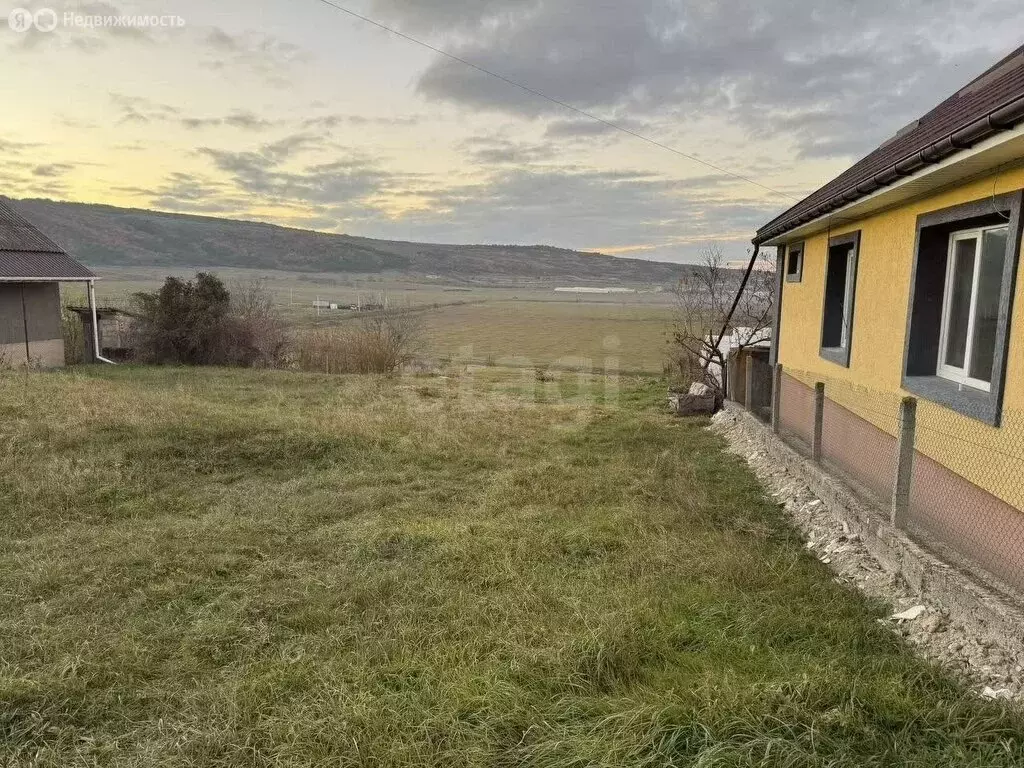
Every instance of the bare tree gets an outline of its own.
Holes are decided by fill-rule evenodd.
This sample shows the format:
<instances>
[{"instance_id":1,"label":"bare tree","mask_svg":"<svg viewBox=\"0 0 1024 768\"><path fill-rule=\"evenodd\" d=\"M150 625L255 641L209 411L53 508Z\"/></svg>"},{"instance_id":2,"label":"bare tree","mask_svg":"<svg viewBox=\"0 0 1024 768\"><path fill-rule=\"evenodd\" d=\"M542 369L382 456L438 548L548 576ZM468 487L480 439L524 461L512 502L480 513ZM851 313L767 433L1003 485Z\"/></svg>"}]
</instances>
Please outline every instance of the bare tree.
<instances>
[{"instance_id":1,"label":"bare tree","mask_svg":"<svg viewBox=\"0 0 1024 768\"><path fill-rule=\"evenodd\" d=\"M281 367L286 362L289 339L286 324L265 281L261 279L253 279L247 283L239 282L232 287L229 312L225 335L227 344L226 359L232 364L248 367Z\"/></svg>"},{"instance_id":2,"label":"bare tree","mask_svg":"<svg viewBox=\"0 0 1024 768\"><path fill-rule=\"evenodd\" d=\"M764 339L771 323L774 294L774 263L768 256L760 255L734 312L726 327L729 311L742 283L742 271L726 268L723 254L718 244L711 244L702 250L699 264L687 270L675 289L677 305L674 339L674 364L685 385L698 381L710 387L721 397L725 395L727 360L716 342L725 325L727 333L742 329L737 339L738 349L750 346ZM716 368L721 377L715 375Z\"/></svg>"}]
</instances>

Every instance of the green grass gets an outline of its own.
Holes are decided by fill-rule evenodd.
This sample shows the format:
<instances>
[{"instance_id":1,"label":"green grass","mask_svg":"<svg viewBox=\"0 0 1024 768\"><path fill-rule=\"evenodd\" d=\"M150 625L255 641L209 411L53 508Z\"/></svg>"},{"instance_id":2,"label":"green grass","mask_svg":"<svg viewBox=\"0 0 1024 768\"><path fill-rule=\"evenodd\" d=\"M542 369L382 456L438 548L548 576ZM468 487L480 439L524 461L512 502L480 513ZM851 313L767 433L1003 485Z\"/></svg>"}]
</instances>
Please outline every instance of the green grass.
<instances>
[{"instance_id":1,"label":"green grass","mask_svg":"<svg viewBox=\"0 0 1024 768\"><path fill-rule=\"evenodd\" d=\"M699 422L678 422L660 413L661 387L655 382L625 382L617 391L586 379L548 385L518 373L486 368L474 378L333 378L301 374L118 368L0 378L0 765L219 766L1005 766L1024 764L1024 720L1005 704L983 701L911 653L877 621L884 610L834 582L827 569L811 557L745 467ZM579 387L601 393L604 405L573 397Z\"/></svg>"}]
</instances>

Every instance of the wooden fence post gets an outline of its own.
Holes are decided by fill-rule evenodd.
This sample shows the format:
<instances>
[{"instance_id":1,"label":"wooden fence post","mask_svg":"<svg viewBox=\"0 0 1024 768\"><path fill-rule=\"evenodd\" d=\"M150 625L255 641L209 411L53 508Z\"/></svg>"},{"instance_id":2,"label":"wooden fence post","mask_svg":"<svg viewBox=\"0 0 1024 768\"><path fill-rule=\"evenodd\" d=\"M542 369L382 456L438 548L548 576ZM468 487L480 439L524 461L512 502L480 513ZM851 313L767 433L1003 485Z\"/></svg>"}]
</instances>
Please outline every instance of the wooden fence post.
<instances>
[{"instance_id":1,"label":"wooden fence post","mask_svg":"<svg viewBox=\"0 0 1024 768\"><path fill-rule=\"evenodd\" d=\"M812 457L814 462L820 464L821 460L822 450L823 418L824 413L825 391L825 384L822 382L816 382L814 396L814 425L812 445Z\"/></svg>"},{"instance_id":2,"label":"wooden fence post","mask_svg":"<svg viewBox=\"0 0 1024 768\"><path fill-rule=\"evenodd\" d=\"M915 447L917 399L913 397L904 397L900 404L898 450L894 486L892 495L891 522L893 526L900 529L904 528L909 509L911 484Z\"/></svg>"},{"instance_id":3,"label":"wooden fence post","mask_svg":"<svg viewBox=\"0 0 1024 768\"><path fill-rule=\"evenodd\" d=\"M773 432L777 435L780 433L781 411L781 392L783 368L782 363L777 363L773 372L772 399L772 410L771 414Z\"/></svg>"}]
</instances>

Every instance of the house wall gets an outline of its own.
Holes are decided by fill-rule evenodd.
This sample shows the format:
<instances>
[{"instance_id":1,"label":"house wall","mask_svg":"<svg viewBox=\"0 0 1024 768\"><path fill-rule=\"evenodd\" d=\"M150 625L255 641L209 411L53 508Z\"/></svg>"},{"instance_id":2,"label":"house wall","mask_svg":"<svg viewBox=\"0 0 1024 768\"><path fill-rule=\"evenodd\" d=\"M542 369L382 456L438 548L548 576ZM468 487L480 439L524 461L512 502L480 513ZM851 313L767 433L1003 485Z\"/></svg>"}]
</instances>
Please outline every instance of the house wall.
<instances>
[{"instance_id":1,"label":"house wall","mask_svg":"<svg viewBox=\"0 0 1024 768\"><path fill-rule=\"evenodd\" d=\"M798 283L782 282L781 329L778 340L778 360L789 374L809 385L818 380L826 382L827 396L889 434L897 434L893 408L905 393L901 388L903 361L918 215L1024 188L1024 169L1017 166L895 209L855 221L837 221L830 232L822 232L805 240L803 279ZM1018 271L1011 325L1002 421L1000 427L991 426L919 397L917 451L1009 504L1024 510L1024 489L1019 458L1024 456L1024 268ZM819 355L828 238L861 230L850 364L847 368L824 359Z\"/></svg>"},{"instance_id":2,"label":"house wall","mask_svg":"<svg viewBox=\"0 0 1024 768\"><path fill-rule=\"evenodd\" d=\"M25 326L27 318L29 363L43 367L58 367L64 365L64 349L61 323L59 285L55 283L0 283L0 363L11 366L24 366L26 362Z\"/></svg>"}]
</instances>

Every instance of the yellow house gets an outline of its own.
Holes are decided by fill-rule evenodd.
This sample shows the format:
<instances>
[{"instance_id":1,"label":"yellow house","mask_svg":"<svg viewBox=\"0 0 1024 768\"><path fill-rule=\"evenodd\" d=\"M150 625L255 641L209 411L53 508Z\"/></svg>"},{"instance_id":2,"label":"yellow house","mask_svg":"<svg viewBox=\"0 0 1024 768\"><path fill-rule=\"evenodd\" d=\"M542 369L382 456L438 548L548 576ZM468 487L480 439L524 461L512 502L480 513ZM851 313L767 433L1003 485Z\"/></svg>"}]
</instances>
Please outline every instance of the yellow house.
<instances>
[{"instance_id":1,"label":"yellow house","mask_svg":"<svg viewBox=\"0 0 1024 768\"><path fill-rule=\"evenodd\" d=\"M754 241L759 247L777 246L778 275L774 361L782 367L779 413L783 433L810 443L814 426L814 386L824 383L825 401L821 446L824 460L868 491L883 496L893 488L901 400L908 395L917 398L917 426L908 524L941 546L954 548L1009 584L1024 588L1024 270L1020 270L1024 163L1024 45L834 179L760 229Z\"/></svg>"}]
</instances>

